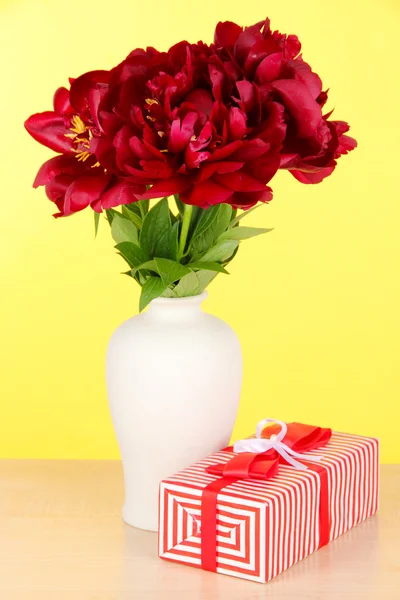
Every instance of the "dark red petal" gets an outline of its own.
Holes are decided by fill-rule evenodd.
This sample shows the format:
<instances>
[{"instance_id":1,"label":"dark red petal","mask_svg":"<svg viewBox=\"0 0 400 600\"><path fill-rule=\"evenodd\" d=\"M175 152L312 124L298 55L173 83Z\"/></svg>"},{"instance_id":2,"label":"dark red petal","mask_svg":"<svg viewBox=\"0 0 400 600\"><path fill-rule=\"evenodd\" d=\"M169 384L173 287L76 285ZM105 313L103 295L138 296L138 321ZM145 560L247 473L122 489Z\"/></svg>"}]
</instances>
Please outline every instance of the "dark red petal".
<instances>
[{"instance_id":1,"label":"dark red petal","mask_svg":"<svg viewBox=\"0 0 400 600\"><path fill-rule=\"evenodd\" d=\"M248 193L244 192L238 192L234 193L230 200L230 204L235 208L248 209L255 205L259 202L269 202L273 197L271 188L265 187L264 191L252 192Z\"/></svg>"},{"instance_id":2,"label":"dark red petal","mask_svg":"<svg viewBox=\"0 0 400 600\"><path fill-rule=\"evenodd\" d=\"M277 53L271 54L264 58L257 68L255 75L256 80L262 83L270 82L278 78L281 70L283 58L281 52Z\"/></svg>"},{"instance_id":3,"label":"dark red petal","mask_svg":"<svg viewBox=\"0 0 400 600\"><path fill-rule=\"evenodd\" d=\"M287 126L285 122L284 115L285 110L283 105L277 102L269 102L265 108L268 113L267 118L262 121L259 126L252 129L252 136L260 139L271 144L276 150L280 150L282 143L285 138Z\"/></svg>"},{"instance_id":4,"label":"dark red petal","mask_svg":"<svg viewBox=\"0 0 400 600\"><path fill-rule=\"evenodd\" d=\"M81 113L88 105L90 91L98 84L107 84L109 80L109 71L102 70L98 70L85 73L73 81L70 92L70 101L73 108L77 113Z\"/></svg>"},{"instance_id":5,"label":"dark red petal","mask_svg":"<svg viewBox=\"0 0 400 600\"><path fill-rule=\"evenodd\" d=\"M90 151L96 158L101 164L103 167L113 173L118 172L116 164L116 151L112 144L112 140L104 136L100 137L93 137L90 143Z\"/></svg>"},{"instance_id":6,"label":"dark red petal","mask_svg":"<svg viewBox=\"0 0 400 600\"><path fill-rule=\"evenodd\" d=\"M125 164L130 163L133 158L132 152L130 148L129 143L132 133L129 127L125 125L118 131L113 141L113 145L116 150L116 161L117 167L121 170L123 170Z\"/></svg>"},{"instance_id":7,"label":"dark red petal","mask_svg":"<svg viewBox=\"0 0 400 600\"><path fill-rule=\"evenodd\" d=\"M244 64L249 53L251 49L255 44L257 42L263 39L260 29L260 24L255 24L255 25L248 27L242 32L239 35L235 43L233 52L236 59L240 65Z\"/></svg>"},{"instance_id":8,"label":"dark red petal","mask_svg":"<svg viewBox=\"0 0 400 600\"><path fill-rule=\"evenodd\" d=\"M199 168L200 164L209 158L210 153L206 151L197 151L192 149L191 144L189 144L185 150L184 159L187 166L190 169Z\"/></svg>"},{"instance_id":9,"label":"dark red petal","mask_svg":"<svg viewBox=\"0 0 400 600\"><path fill-rule=\"evenodd\" d=\"M210 157L209 162L219 161L226 158L231 155L236 151L242 146L243 142L239 140L232 142L223 147L219 148L212 152Z\"/></svg>"},{"instance_id":10,"label":"dark red petal","mask_svg":"<svg viewBox=\"0 0 400 600\"><path fill-rule=\"evenodd\" d=\"M284 153L286 154L281 154L280 163L280 168L284 169L285 168L289 169L289 168L298 166L301 160L299 154L295 153Z\"/></svg>"},{"instance_id":11,"label":"dark red petal","mask_svg":"<svg viewBox=\"0 0 400 600\"><path fill-rule=\"evenodd\" d=\"M329 124L334 126L337 136L339 137L349 131L350 127L347 122L339 121L330 121Z\"/></svg>"},{"instance_id":12,"label":"dark red petal","mask_svg":"<svg viewBox=\"0 0 400 600\"><path fill-rule=\"evenodd\" d=\"M285 55L287 59L291 59L294 58L300 53L301 49L301 44L296 35L288 35L285 41L284 45Z\"/></svg>"},{"instance_id":13,"label":"dark red petal","mask_svg":"<svg viewBox=\"0 0 400 600\"><path fill-rule=\"evenodd\" d=\"M339 137L339 144L335 154L336 158L337 157L341 155L346 154L357 147L357 141L353 138L349 136L343 135Z\"/></svg>"},{"instance_id":14,"label":"dark red petal","mask_svg":"<svg viewBox=\"0 0 400 600\"><path fill-rule=\"evenodd\" d=\"M236 81L236 86L239 92L240 100L239 104L242 110L248 113L253 110L256 105L257 99L256 92L253 84L246 80Z\"/></svg>"},{"instance_id":15,"label":"dark red petal","mask_svg":"<svg viewBox=\"0 0 400 600\"><path fill-rule=\"evenodd\" d=\"M178 118L172 121L170 135L168 145L168 150L173 153L177 154L183 151L186 147L194 133L194 126L198 118L198 114L191 112L184 117L182 121Z\"/></svg>"},{"instance_id":16,"label":"dark red petal","mask_svg":"<svg viewBox=\"0 0 400 600\"><path fill-rule=\"evenodd\" d=\"M53 100L54 111L60 115L64 115L64 114L72 112L72 108L70 103L69 94L69 90L64 87L61 87L56 90Z\"/></svg>"},{"instance_id":17,"label":"dark red petal","mask_svg":"<svg viewBox=\"0 0 400 600\"><path fill-rule=\"evenodd\" d=\"M202 88L198 88L193 90L187 94L185 98L185 102L194 105L199 112L204 112L208 117L211 112L213 104L213 100L211 95L209 91Z\"/></svg>"},{"instance_id":18,"label":"dark red petal","mask_svg":"<svg viewBox=\"0 0 400 600\"><path fill-rule=\"evenodd\" d=\"M139 199L149 199L156 198L173 195L174 194L180 194L186 190L191 184L191 179L186 176L177 176L169 178L168 180L158 182L151 187L148 191L141 195Z\"/></svg>"},{"instance_id":19,"label":"dark red petal","mask_svg":"<svg viewBox=\"0 0 400 600\"><path fill-rule=\"evenodd\" d=\"M46 112L34 114L25 121L25 128L35 140L56 152L65 153L72 153L72 140L64 135L69 132L64 123L64 118L51 111Z\"/></svg>"},{"instance_id":20,"label":"dark red petal","mask_svg":"<svg viewBox=\"0 0 400 600\"><path fill-rule=\"evenodd\" d=\"M148 160L152 158L152 154L145 146L139 138L134 136L129 139L129 146L134 155L141 160Z\"/></svg>"},{"instance_id":21,"label":"dark red petal","mask_svg":"<svg viewBox=\"0 0 400 600\"><path fill-rule=\"evenodd\" d=\"M215 175L213 177L213 181L225 187L234 191L245 192L262 191L265 187L265 183L256 179L257 178L252 177L241 170L231 173Z\"/></svg>"},{"instance_id":22,"label":"dark red petal","mask_svg":"<svg viewBox=\"0 0 400 600\"><path fill-rule=\"evenodd\" d=\"M57 176L46 184L45 189L47 197L53 202L58 203L58 207L60 210L60 200L64 201L64 197L67 190L71 184L75 179L72 175L62 174Z\"/></svg>"},{"instance_id":23,"label":"dark red petal","mask_svg":"<svg viewBox=\"0 0 400 600\"><path fill-rule=\"evenodd\" d=\"M188 190L180 194L180 197L183 202L187 204L194 205L205 208L212 205L226 202L233 194L232 190L225 188L210 180L206 180L193 186Z\"/></svg>"},{"instance_id":24,"label":"dark red petal","mask_svg":"<svg viewBox=\"0 0 400 600\"><path fill-rule=\"evenodd\" d=\"M322 118L321 107L315 100L310 93L307 87L302 82L293 80L285 80L281 79L272 83L273 88L277 90L281 95L288 110L296 121L297 131L297 135L304 138L316 136Z\"/></svg>"},{"instance_id":25,"label":"dark red petal","mask_svg":"<svg viewBox=\"0 0 400 600\"><path fill-rule=\"evenodd\" d=\"M231 107L229 113L229 121L228 125L229 131L229 140L235 140L241 139L245 136L247 129L247 121L246 114L237 107Z\"/></svg>"},{"instance_id":26,"label":"dark red petal","mask_svg":"<svg viewBox=\"0 0 400 600\"><path fill-rule=\"evenodd\" d=\"M209 64L208 66L210 79L212 84L212 90L215 101L222 102L223 100L223 95L222 91L225 78L225 74L219 66L214 64Z\"/></svg>"},{"instance_id":27,"label":"dark red petal","mask_svg":"<svg viewBox=\"0 0 400 600\"><path fill-rule=\"evenodd\" d=\"M97 128L101 131L102 129L99 119L99 107L102 100L105 96L106 92L106 88L101 89L94 89L90 90L88 99L88 103L90 114Z\"/></svg>"},{"instance_id":28,"label":"dark red petal","mask_svg":"<svg viewBox=\"0 0 400 600\"><path fill-rule=\"evenodd\" d=\"M77 176L85 171L84 163L78 161L72 156L61 155L52 158L45 162L40 168L33 183L33 187L36 188L39 186L46 185L56 177L62 173Z\"/></svg>"},{"instance_id":29,"label":"dark red petal","mask_svg":"<svg viewBox=\"0 0 400 600\"><path fill-rule=\"evenodd\" d=\"M101 110L99 113L99 120L102 130L107 135L112 137L116 132L122 125L123 123L121 118L114 114Z\"/></svg>"},{"instance_id":30,"label":"dark red petal","mask_svg":"<svg viewBox=\"0 0 400 600\"><path fill-rule=\"evenodd\" d=\"M324 168L316 172L306 172L298 170L291 170L289 171L299 182L307 184L314 184L319 183L325 178L332 174L334 170L336 165Z\"/></svg>"},{"instance_id":31,"label":"dark red petal","mask_svg":"<svg viewBox=\"0 0 400 600\"><path fill-rule=\"evenodd\" d=\"M132 177L132 179L138 182L149 185L153 183L153 179L151 175L148 173L139 168L135 168L130 165L125 165L124 169L126 173L130 174Z\"/></svg>"},{"instance_id":32,"label":"dark red petal","mask_svg":"<svg viewBox=\"0 0 400 600\"><path fill-rule=\"evenodd\" d=\"M149 161L140 161L140 166L142 166L145 173L147 173L154 179L169 179L175 172L173 168L163 161L157 160L153 160Z\"/></svg>"},{"instance_id":33,"label":"dark red petal","mask_svg":"<svg viewBox=\"0 0 400 600\"><path fill-rule=\"evenodd\" d=\"M210 142L212 138L212 126L208 120L202 129L196 140L191 141L189 145L192 149L197 151L206 147Z\"/></svg>"},{"instance_id":34,"label":"dark red petal","mask_svg":"<svg viewBox=\"0 0 400 600\"><path fill-rule=\"evenodd\" d=\"M147 150L155 157L159 160L166 162L167 158L166 157L166 153L161 152L158 148L154 146L145 139L144 140L144 145Z\"/></svg>"},{"instance_id":35,"label":"dark red petal","mask_svg":"<svg viewBox=\"0 0 400 600\"><path fill-rule=\"evenodd\" d=\"M244 70L247 75L252 77L256 68L265 57L270 54L277 53L277 52L282 56L282 51L278 43L272 38L264 39L257 42L251 49L248 55L244 66Z\"/></svg>"},{"instance_id":36,"label":"dark red petal","mask_svg":"<svg viewBox=\"0 0 400 600\"><path fill-rule=\"evenodd\" d=\"M108 209L117 206L131 203L137 201L137 195L145 193L145 185L140 186L126 180L119 180L116 184L108 188L101 196L97 202L99 202L98 213L103 209ZM95 205L92 204L92 208L96 210Z\"/></svg>"},{"instance_id":37,"label":"dark red petal","mask_svg":"<svg viewBox=\"0 0 400 600\"><path fill-rule=\"evenodd\" d=\"M255 139L253 140L243 141L240 148L233 153L232 160L237 161L241 161L246 162L251 161L266 153L270 148L270 144L260 139Z\"/></svg>"},{"instance_id":38,"label":"dark red petal","mask_svg":"<svg viewBox=\"0 0 400 600\"><path fill-rule=\"evenodd\" d=\"M106 188L112 178L112 174L103 174L96 176L91 176L89 175L80 177L72 183L65 194L64 213L66 216L82 210L98 199Z\"/></svg>"},{"instance_id":39,"label":"dark red petal","mask_svg":"<svg viewBox=\"0 0 400 600\"><path fill-rule=\"evenodd\" d=\"M311 67L305 62L301 59L297 59L289 63L289 65L294 75L295 79L305 84L313 98L315 99L319 98L322 91L322 82L319 76L311 70ZM322 106L321 100L319 103Z\"/></svg>"},{"instance_id":40,"label":"dark red petal","mask_svg":"<svg viewBox=\"0 0 400 600\"><path fill-rule=\"evenodd\" d=\"M214 173L230 173L238 170L242 168L244 163L242 162L222 161L213 163L207 162L206 164L202 164L199 172L196 177L196 181L203 181L211 178Z\"/></svg>"},{"instance_id":41,"label":"dark red petal","mask_svg":"<svg viewBox=\"0 0 400 600\"><path fill-rule=\"evenodd\" d=\"M248 174L264 183L268 183L276 173L280 166L280 155L278 152L274 153L269 152L249 163L245 164L245 170Z\"/></svg>"},{"instance_id":42,"label":"dark red petal","mask_svg":"<svg viewBox=\"0 0 400 600\"><path fill-rule=\"evenodd\" d=\"M232 50L236 42L238 37L242 32L242 28L238 25L232 22L227 21L225 22L219 22L216 27L214 37L214 44L219 48L225 48L229 50Z\"/></svg>"}]
</instances>

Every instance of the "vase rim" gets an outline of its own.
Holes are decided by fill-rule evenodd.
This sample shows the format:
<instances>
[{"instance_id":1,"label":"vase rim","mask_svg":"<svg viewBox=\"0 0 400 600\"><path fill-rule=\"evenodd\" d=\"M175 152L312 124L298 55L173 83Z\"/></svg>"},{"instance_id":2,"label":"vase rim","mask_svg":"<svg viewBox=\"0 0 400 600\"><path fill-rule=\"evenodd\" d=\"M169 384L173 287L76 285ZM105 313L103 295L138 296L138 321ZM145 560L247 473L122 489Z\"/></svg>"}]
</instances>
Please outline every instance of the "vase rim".
<instances>
[{"instance_id":1,"label":"vase rim","mask_svg":"<svg viewBox=\"0 0 400 600\"><path fill-rule=\"evenodd\" d=\"M206 290L201 293L196 295L178 298L172 298L160 297L155 299L151 301L149 307L152 306L171 305L172 303L177 304L193 305L197 305L205 300L208 296L208 291Z\"/></svg>"}]
</instances>

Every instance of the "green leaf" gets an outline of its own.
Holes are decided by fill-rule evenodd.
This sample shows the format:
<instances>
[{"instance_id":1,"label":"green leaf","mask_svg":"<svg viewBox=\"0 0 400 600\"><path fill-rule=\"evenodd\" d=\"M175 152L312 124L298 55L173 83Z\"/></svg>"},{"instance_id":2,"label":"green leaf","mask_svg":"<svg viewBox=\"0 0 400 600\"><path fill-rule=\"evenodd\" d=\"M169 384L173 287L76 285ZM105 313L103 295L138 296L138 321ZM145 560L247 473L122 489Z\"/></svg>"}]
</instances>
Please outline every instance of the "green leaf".
<instances>
[{"instance_id":1,"label":"green leaf","mask_svg":"<svg viewBox=\"0 0 400 600\"><path fill-rule=\"evenodd\" d=\"M161 296L165 290L167 286L166 287L159 277L150 277L144 284L142 288L139 304L139 308L140 312L153 300Z\"/></svg>"},{"instance_id":2,"label":"green leaf","mask_svg":"<svg viewBox=\"0 0 400 600\"><path fill-rule=\"evenodd\" d=\"M197 295L201 292L200 283L196 273L190 271L187 275L182 278L174 289L175 294L179 297L184 297Z\"/></svg>"},{"instance_id":3,"label":"green leaf","mask_svg":"<svg viewBox=\"0 0 400 600\"><path fill-rule=\"evenodd\" d=\"M232 216L232 207L227 204L220 204L216 222L214 226L214 241L216 241L221 234L227 229L230 223Z\"/></svg>"},{"instance_id":4,"label":"green leaf","mask_svg":"<svg viewBox=\"0 0 400 600\"><path fill-rule=\"evenodd\" d=\"M134 202L129 204L122 205L122 208L124 208L134 213L138 216L140 217L141 215L139 201Z\"/></svg>"},{"instance_id":5,"label":"green leaf","mask_svg":"<svg viewBox=\"0 0 400 600\"><path fill-rule=\"evenodd\" d=\"M171 298L176 298L177 296L173 290L169 288L168 288L163 292L162 297Z\"/></svg>"},{"instance_id":6,"label":"green leaf","mask_svg":"<svg viewBox=\"0 0 400 600\"><path fill-rule=\"evenodd\" d=\"M220 234L226 230L230 222L232 211L231 206L226 204L221 204L202 211L192 236L190 250L192 255L198 255L208 250L216 241Z\"/></svg>"},{"instance_id":7,"label":"green leaf","mask_svg":"<svg viewBox=\"0 0 400 600\"><path fill-rule=\"evenodd\" d=\"M95 234L95 238L97 237L98 229L99 225L100 215L102 213L94 212L94 222Z\"/></svg>"},{"instance_id":8,"label":"green leaf","mask_svg":"<svg viewBox=\"0 0 400 600\"><path fill-rule=\"evenodd\" d=\"M176 261L178 252L179 222L175 222L170 229L166 231L160 238L157 243L155 249L154 254L158 257L170 259Z\"/></svg>"},{"instance_id":9,"label":"green leaf","mask_svg":"<svg viewBox=\"0 0 400 600\"><path fill-rule=\"evenodd\" d=\"M139 209L139 213L142 217L143 220L149 211L149 200L139 200L141 201L137 201L136 203Z\"/></svg>"},{"instance_id":10,"label":"green leaf","mask_svg":"<svg viewBox=\"0 0 400 600\"><path fill-rule=\"evenodd\" d=\"M211 226L217 217L219 210L219 205L213 206L208 209L202 209L195 229L193 233L193 237L192 242L198 238L206 232Z\"/></svg>"},{"instance_id":11,"label":"green leaf","mask_svg":"<svg viewBox=\"0 0 400 600\"><path fill-rule=\"evenodd\" d=\"M189 268L177 262L167 259L155 257L153 260L147 261L139 265L134 269L132 269L132 276L135 276L137 271L142 270L151 270L156 272L161 278L166 287L169 286L191 272Z\"/></svg>"},{"instance_id":12,"label":"green leaf","mask_svg":"<svg viewBox=\"0 0 400 600\"><path fill-rule=\"evenodd\" d=\"M174 261L168 259L155 257L154 261L158 270L158 272L162 280L166 287L177 281L182 278L186 275L190 273L190 269L186 266Z\"/></svg>"},{"instance_id":13,"label":"green leaf","mask_svg":"<svg viewBox=\"0 0 400 600\"><path fill-rule=\"evenodd\" d=\"M146 261L147 257L141 248L135 244L131 242L126 241L118 244L115 247L119 252L122 257L124 258L131 268L135 268Z\"/></svg>"},{"instance_id":14,"label":"green leaf","mask_svg":"<svg viewBox=\"0 0 400 600\"><path fill-rule=\"evenodd\" d=\"M272 229L265 228L261 228L238 226L240 227L235 227L226 231L220 235L218 241L227 240L241 240L248 239L255 236L272 231Z\"/></svg>"},{"instance_id":15,"label":"green leaf","mask_svg":"<svg viewBox=\"0 0 400 600\"><path fill-rule=\"evenodd\" d=\"M135 210L131 210L131 209L127 207L132 205L123 205L121 209L122 210L122 214L125 218L130 220L137 229L140 230L142 226L142 220Z\"/></svg>"},{"instance_id":16,"label":"green leaf","mask_svg":"<svg viewBox=\"0 0 400 600\"><path fill-rule=\"evenodd\" d=\"M236 216L233 219L230 224L230 228L235 227L240 221L241 220L249 214L261 206L261 204L259 203L250 209L243 211L240 215Z\"/></svg>"},{"instance_id":17,"label":"green leaf","mask_svg":"<svg viewBox=\"0 0 400 600\"><path fill-rule=\"evenodd\" d=\"M148 255L149 257L153 257L157 244L160 239L171 227L170 210L169 212L168 200L164 198L154 205L152 209L145 216L140 233L140 245Z\"/></svg>"},{"instance_id":18,"label":"green leaf","mask_svg":"<svg viewBox=\"0 0 400 600\"><path fill-rule=\"evenodd\" d=\"M174 198L180 215L183 215L184 211L185 204L181 201L178 194L174 194Z\"/></svg>"},{"instance_id":19,"label":"green leaf","mask_svg":"<svg viewBox=\"0 0 400 600\"><path fill-rule=\"evenodd\" d=\"M110 226L111 226L114 216L115 215L119 215L121 214L117 211L111 208L112 209L106 209L106 216Z\"/></svg>"},{"instance_id":20,"label":"green leaf","mask_svg":"<svg viewBox=\"0 0 400 600\"><path fill-rule=\"evenodd\" d=\"M211 282L218 274L217 272L211 271L202 270L197 272L196 275L199 281L200 289L200 293L206 289L206 288Z\"/></svg>"},{"instance_id":21,"label":"green leaf","mask_svg":"<svg viewBox=\"0 0 400 600\"><path fill-rule=\"evenodd\" d=\"M134 268L132 268L131 273L133 277L134 277L139 270L150 270L155 272L159 275L159 271L157 266L154 260L150 260L142 263Z\"/></svg>"},{"instance_id":22,"label":"green leaf","mask_svg":"<svg viewBox=\"0 0 400 600\"><path fill-rule=\"evenodd\" d=\"M117 244L123 242L132 242L137 245L138 243L138 231L134 224L128 219L123 217L117 213L114 215L111 226L111 233L113 238Z\"/></svg>"},{"instance_id":23,"label":"green leaf","mask_svg":"<svg viewBox=\"0 0 400 600\"><path fill-rule=\"evenodd\" d=\"M240 241L234 240L223 240L218 242L200 258L199 257L199 262L209 262L207 261L216 262L222 262L228 260L236 249Z\"/></svg>"},{"instance_id":24,"label":"green leaf","mask_svg":"<svg viewBox=\"0 0 400 600\"><path fill-rule=\"evenodd\" d=\"M223 266L217 262L203 261L196 261L188 264L187 266L194 270L199 269L213 271L222 273L229 274Z\"/></svg>"}]
</instances>

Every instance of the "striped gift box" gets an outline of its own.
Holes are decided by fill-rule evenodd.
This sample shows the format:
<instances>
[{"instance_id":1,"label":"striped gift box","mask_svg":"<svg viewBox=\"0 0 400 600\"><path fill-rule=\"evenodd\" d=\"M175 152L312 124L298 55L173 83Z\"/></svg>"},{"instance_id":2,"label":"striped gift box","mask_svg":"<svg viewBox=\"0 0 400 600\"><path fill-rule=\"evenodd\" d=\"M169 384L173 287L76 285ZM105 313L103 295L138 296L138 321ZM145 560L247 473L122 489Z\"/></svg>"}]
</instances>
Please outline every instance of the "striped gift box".
<instances>
[{"instance_id":1,"label":"striped gift box","mask_svg":"<svg viewBox=\"0 0 400 600\"><path fill-rule=\"evenodd\" d=\"M319 507L321 482L319 474L312 470L301 471L289 466L280 465L277 476L267 480L243 479L230 484L219 492L217 502L217 559L216 572L258 582L266 582L318 549L320 537ZM310 453L322 457L319 464L326 469L328 480L330 523L329 542L377 512L378 503L379 443L376 439L334 432L328 444ZM159 524L159 556L164 559L201 568L202 564L201 547L202 516L201 503L204 489L219 477L205 472L208 466L231 461L233 453L226 450L216 453L168 478L160 483Z\"/></svg>"}]
</instances>

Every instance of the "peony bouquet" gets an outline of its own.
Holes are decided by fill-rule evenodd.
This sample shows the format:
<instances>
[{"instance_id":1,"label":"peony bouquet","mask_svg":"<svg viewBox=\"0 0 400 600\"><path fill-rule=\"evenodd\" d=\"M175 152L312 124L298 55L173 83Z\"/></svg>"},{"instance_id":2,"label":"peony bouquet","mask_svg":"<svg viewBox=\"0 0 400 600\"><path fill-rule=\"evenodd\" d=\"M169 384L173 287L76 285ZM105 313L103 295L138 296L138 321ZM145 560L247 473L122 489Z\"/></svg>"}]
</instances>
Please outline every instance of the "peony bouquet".
<instances>
[{"instance_id":1,"label":"peony bouquet","mask_svg":"<svg viewBox=\"0 0 400 600\"><path fill-rule=\"evenodd\" d=\"M126 273L141 285L140 311L156 297L182 297L200 294L218 273L227 273L226 267L236 254L240 241L271 230L240 225L242 218L261 203L268 203L273 197L269 184L278 169L287 169L300 183L318 183L333 172L338 158L356 146L355 140L347 136L348 123L329 119L333 111L323 114L328 95L319 77L302 58L300 42L295 35L286 35L271 30L269 19L245 28L231 22L217 23L213 44L180 42L164 53L152 48L134 50L114 69L92 71L70 80L70 89L61 87L54 94L54 110L32 115L24 125L34 139L58 153L40 167L33 187L44 185L48 197L57 207L55 217L68 216L89 207L94 211L96 232L101 212L105 212L118 251L130 267ZM177 208L172 211L169 200L173 195ZM162 198L150 207L149 200Z\"/></svg>"}]
</instances>

